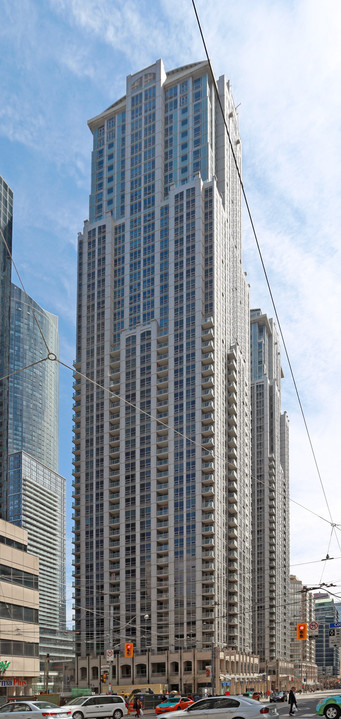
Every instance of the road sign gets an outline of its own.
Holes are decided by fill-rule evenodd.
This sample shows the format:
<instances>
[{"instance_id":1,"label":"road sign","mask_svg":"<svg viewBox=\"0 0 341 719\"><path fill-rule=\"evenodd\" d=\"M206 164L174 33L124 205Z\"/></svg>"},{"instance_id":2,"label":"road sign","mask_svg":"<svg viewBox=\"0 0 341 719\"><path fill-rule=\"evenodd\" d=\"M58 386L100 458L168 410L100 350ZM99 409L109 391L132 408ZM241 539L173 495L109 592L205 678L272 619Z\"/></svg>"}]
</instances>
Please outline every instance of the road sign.
<instances>
[{"instance_id":1,"label":"road sign","mask_svg":"<svg viewBox=\"0 0 341 719\"><path fill-rule=\"evenodd\" d=\"M313 621L309 623L309 637L316 637L318 634L318 623L315 621Z\"/></svg>"},{"instance_id":2,"label":"road sign","mask_svg":"<svg viewBox=\"0 0 341 719\"><path fill-rule=\"evenodd\" d=\"M331 648L336 647L340 647L341 645L341 625L340 627L332 628L329 629L329 647Z\"/></svg>"},{"instance_id":3,"label":"road sign","mask_svg":"<svg viewBox=\"0 0 341 719\"><path fill-rule=\"evenodd\" d=\"M341 622L338 622L334 623L330 623L329 626L331 628L341 628Z\"/></svg>"},{"instance_id":4,"label":"road sign","mask_svg":"<svg viewBox=\"0 0 341 719\"><path fill-rule=\"evenodd\" d=\"M112 649L107 649L106 652L106 658L108 662L113 661L114 659L114 650Z\"/></svg>"}]
</instances>

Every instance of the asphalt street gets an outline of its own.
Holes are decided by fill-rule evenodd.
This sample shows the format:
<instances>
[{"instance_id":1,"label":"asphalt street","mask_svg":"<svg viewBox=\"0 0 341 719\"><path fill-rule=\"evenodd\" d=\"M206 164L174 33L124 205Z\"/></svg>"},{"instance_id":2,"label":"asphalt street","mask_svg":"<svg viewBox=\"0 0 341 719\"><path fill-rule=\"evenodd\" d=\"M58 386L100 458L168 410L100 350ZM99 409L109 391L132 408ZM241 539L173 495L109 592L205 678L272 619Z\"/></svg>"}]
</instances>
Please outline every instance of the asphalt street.
<instances>
[{"instance_id":1,"label":"asphalt street","mask_svg":"<svg viewBox=\"0 0 341 719\"><path fill-rule=\"evenodd\" d=\"M316 706L320 699L321 698L338 694L338 692L334 690L330 691L318 692L303 694L296 694L298 711L296 717L299 719L317 717L316 712ZM277 710L280 716L289 716L289 707L288 703L276 703Z\"/></svg>"},{"instance_id":2,"label":"asphalt street","mask_svg":"<svg viewBox=\"0 0 341 719\"><path fill-rule=\"evenodd\" d=\"M312 693L297 694L297 704L298 706L297 719L311 719L318 716L316 713L316 706L320 698L339 694L339 692L334 690L329 691L320 691ZM287 702L283 703L280 702L275 704L279 715L285 717L289 715L289 706ZM155 717L155 714L153 710L144 711L144 716ZM267 704L267 699L262 701ZM131 716L134 717L134 712Z\"/></svg>"}]
</instances>

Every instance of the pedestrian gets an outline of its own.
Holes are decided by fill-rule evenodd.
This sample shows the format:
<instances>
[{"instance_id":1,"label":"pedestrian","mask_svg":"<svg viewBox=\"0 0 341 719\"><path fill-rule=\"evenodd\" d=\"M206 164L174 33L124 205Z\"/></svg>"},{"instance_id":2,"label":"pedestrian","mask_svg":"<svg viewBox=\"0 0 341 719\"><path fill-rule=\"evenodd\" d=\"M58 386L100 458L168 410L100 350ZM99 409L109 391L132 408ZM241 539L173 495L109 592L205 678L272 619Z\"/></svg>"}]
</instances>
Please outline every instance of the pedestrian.
<instances>
[{"instance_id":1,"label":"pedestrian","mask_svg":"<svg viewBox=\"0 0 341 719\"><path fill-rule=\"evenodd\" d=\"M290 706L289 715L292 715L297 712L297 702L295 694L295 687L291 687L291 688L289 692L288 702Z\"/></svg>"},{"instance_id":2,"label":"pedestrian","mask_svg":"<svg viewBox=\"0 0 341 719\"><path fill-rule=\"evenodd\" d=\"M137 697L136 702L136 711L135 716L139 719L140 716L142 712L142 705L139 699Z\"/></svg>"}]
</instances>

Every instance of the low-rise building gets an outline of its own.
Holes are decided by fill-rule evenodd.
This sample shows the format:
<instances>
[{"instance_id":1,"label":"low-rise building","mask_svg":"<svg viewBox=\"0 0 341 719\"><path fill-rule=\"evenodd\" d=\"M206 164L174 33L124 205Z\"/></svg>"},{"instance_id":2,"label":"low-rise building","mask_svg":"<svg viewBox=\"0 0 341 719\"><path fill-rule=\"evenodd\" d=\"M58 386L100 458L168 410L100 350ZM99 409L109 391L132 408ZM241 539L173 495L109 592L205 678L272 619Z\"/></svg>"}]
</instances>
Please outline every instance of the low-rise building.
<instances>
[{"instance_id":1,"label":"low-rise building","mask_svg":"<svg viewBox=\"0 0 341 719\"><path fill-rule=\"evenodd\" d=\"M176 651L156 652L150 650L129 658L123 657L119 652L115 654L112 666L112 691L122 694L129 694L133 688L150 688L157 693L171 691L202 696L206 694L221 694L228 691L232 694L238 694L250 690L266 691L267 687L265 676L259 673L259 658L252 654L226 649L213 648L215 650L180 649ZM109 691L109 664L105 656L90 657L82 658L76 655L75 679L77 688L90 688L97 693Z\"/></svg>"},{"instance_id":2,"label":"low-rise building","mask_svg":"<svg viewBox=\"0 0 341 719\"><path fill-rule=\"evenodd\" d=\"M27 531L12 524L0 519L0 588L1 592L0 605L0 696L27 695L32 694L32 684L39 675L39 593L38 589L39 567L39 558L27 552Z\"/></svg>"}]
</instances>

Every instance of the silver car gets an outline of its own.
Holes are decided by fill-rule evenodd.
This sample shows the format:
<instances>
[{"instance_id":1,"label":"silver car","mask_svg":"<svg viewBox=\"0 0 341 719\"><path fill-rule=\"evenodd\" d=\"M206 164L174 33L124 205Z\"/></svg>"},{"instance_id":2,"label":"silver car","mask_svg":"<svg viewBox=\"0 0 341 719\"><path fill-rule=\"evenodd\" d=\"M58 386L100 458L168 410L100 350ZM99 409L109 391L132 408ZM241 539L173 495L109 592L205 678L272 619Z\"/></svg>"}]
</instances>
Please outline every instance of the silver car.
<instances>
[{"instance_id":1,"label":"silver car","mask_svg":"<svg viewBox=\"0 0 341 719\"><path fill-rule=\"evenodd\" d=\"M263 715L268 715L267 719L275 719L279 716L276 706L270 705L264 705L258 701L241 696L224 696L208 697L196 702L184 710L173 711L170 713L159 714L157 719L188 719L204 717L208 719L266 719Z\"/></svg>"},{"instance_id":2,"label":"silver car","mask_svg":"<svg viewBox=\"0 0 341 719\"><path fill-rule=\"evenodd\" d=\"M128 714L128 710L124 698L118 695L104 694L106 695L98 695L78 697L71 700L69 703L62 708L71 711L72 719L101 719L101 717L111 717L114 719L121 719L122 716Z\"/></svg>"},{"instance_id":3,"label":"silver car","mask_svg":"<svg viewBox=\"0 0 341 719\"><path fill-rule=\"evenodd\" d=\"M1 719L14 719L14 714L17 719L28 719L28 712L30 715L30 719L45 719L51 717L56 717L56 719L71 719L71 710L69 710L64 707L59 707L54 703L46 701L22 701L21 700L5 703L0 709L0 715Z\"/></svg>"}]
</instances>

